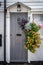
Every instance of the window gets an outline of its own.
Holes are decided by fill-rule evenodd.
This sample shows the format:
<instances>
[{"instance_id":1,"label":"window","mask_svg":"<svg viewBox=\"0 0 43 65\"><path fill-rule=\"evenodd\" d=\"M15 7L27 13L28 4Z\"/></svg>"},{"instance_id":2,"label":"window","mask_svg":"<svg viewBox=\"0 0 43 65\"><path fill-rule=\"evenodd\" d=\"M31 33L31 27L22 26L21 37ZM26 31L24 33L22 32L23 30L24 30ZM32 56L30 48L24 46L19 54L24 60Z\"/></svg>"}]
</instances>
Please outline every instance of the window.
<instances>
[{"instance_id":1,"label":"window","mask_svg":"<svg viewBox=\"0 0 43 65\"><path fill-rule=\"evenodd\" d=\"M41 25L41 28L39 32L40 32L41 36L43 36L43 14L35 14L33 15L34 19L34 22L39 25Z\"/></svg>"}]
</instances>

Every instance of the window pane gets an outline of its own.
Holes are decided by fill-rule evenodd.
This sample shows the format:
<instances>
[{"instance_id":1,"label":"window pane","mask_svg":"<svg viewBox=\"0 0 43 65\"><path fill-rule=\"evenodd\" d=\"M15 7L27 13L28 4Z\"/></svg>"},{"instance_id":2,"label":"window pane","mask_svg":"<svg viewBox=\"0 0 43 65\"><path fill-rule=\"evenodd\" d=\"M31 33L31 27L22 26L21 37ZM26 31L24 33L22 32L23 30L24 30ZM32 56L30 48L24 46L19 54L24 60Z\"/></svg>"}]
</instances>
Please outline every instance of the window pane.
<instances>
[{"instance_id":1,"label":"window pane","mask_svg":"<svg viewBox=\"0 0 43 65\"><path fill-rule=\"evenodd\" d=\"M39 25L41 25L40 34L43 35L43 14L35 14L33 15L34 19L34 22Z\"/></svg>"}]
</instances>

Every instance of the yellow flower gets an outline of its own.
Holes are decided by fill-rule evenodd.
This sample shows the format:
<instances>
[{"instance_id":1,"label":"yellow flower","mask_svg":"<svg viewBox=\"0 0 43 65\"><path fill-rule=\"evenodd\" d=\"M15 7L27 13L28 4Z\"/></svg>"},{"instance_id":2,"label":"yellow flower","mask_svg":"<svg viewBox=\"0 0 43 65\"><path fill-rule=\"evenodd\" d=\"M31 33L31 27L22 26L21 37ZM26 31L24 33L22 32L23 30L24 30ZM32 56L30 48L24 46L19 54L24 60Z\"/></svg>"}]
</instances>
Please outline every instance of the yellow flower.
<instances>
[{"instance_id":1,"label":"yellow flower","mask_svg":"<svg viewBox=\"0 0 43 65\"><path fill-rule=\"evenodd\" d=\"M29 48L29 43L28 46Z\"/></svg>"},{"instance_id":2,"label":"yellow flower","mask_svg":"<svg viewBox=\"0 0 43 65\"><path fill-rule=\"evenodd\" d=\"M28 44L28 40L26 43Z\"/></svg>"},{"instance_id":3,"label":"yellow flower","mask_svg":"<svg viewBox=\"0 0 43 65\"><path fill-rule=\"evenodd\" d=\"M31 52L34 53L35 53L35 50L32 49Z\"/></svg>"},{"instance_id":4,"label":"yellow flower","mask_svg":"<svg viewBox=\"0 0 43 65\"><path fill-rule=\"evenodd\" d=\"M32 43L30 43L30 46L32 46Z\"/></svg>"},{"instance_id":5,"label":"yellow flower","mask_svg":"<svg viewBox=\"0 0 43 65\"><path fill-rule=\"evenodd\" d=\"M26 45L24 45L24 48L27 49Z\"/></svg>"},{"instance_id":6,"label":"yellow flower","mask_svg":"<svg viewBox=\"0 0 43 65\"><path fill-rule=\"evenodd\" d=\"M35 51L35 49L40 47L39 43L40 44L41 43L40 34L37 33L39 32L35 32L32 30L28 31L30 30L24 30L25 35L26 34L30 32L31 33L27 36L26 37L26 44L24 46L25 49L29 49L29 45L31 48L30 52L31 51L33 54Z\"/></svg>"}]
</instances>

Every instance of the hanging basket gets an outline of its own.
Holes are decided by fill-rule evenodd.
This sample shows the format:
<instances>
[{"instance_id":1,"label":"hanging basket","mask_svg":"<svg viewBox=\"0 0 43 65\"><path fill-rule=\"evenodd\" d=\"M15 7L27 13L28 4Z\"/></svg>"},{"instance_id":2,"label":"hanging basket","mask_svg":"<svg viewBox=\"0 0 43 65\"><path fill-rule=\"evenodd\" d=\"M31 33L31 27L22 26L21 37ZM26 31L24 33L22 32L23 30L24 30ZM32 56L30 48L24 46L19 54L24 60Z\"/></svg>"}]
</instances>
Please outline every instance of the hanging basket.
<instances>
[{"instance_id":1,"label":"hanging basket","mask_svg":"<svg viewBox=\"0 0 43 65\"><path fill-rule=\"evenodd\" d=\"M28 26L25 25L29 22L26 20L27 21L23 20L19 23L19 24L25 35L24 48L32 52L33 53L35 53L37 47L38 49L40 46L41 41L40 34L38 32L40 29L41 28L40 25L37 25L33 22L28 24Z\"/></svg>"}]
</instances>

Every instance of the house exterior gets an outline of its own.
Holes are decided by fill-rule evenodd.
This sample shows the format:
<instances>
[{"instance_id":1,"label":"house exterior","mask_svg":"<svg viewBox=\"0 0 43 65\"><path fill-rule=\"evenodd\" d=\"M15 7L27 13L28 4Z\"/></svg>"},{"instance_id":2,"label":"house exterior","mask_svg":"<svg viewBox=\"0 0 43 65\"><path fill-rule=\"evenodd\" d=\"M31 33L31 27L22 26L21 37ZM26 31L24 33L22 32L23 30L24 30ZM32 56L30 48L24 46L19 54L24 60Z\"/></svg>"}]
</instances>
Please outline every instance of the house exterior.
<instances>
[{"instance_id":1,"label":"house exterior","mask_svg":"<svg viewBox=\"0 0 43 65\"><path fill-rule=\"evenodd\" d=\"M33 18L35 23L36 21L37 24L41 23L39 24L43 24L43 0L34 0L36 1L32 0L15 0L17 1L13 0L14 1L10 0L6 0L6 10L7 8L6 17L6 62L10 63L11 62L24 62L37 61L43 61L43 25L39 32L41 35L41 45L39 49L37 49L36 53L32 54L34 53L29 53L29 51L28 51L23 48L23 44L19 44L22 43L24 43L24 41L23 41L25 37L22 31L21 30L21 29L17 23L22 19L26 19L30 21L28 22L32 22ZM0 53L1 51L0 56L0 61L4 61L4 0L0 0L1 4L0 9L0 35L2 42L0 44L3 44L1 45L0 46ZM18 8L19 6L19 10Z\"/></svg>"}]
</instances>

